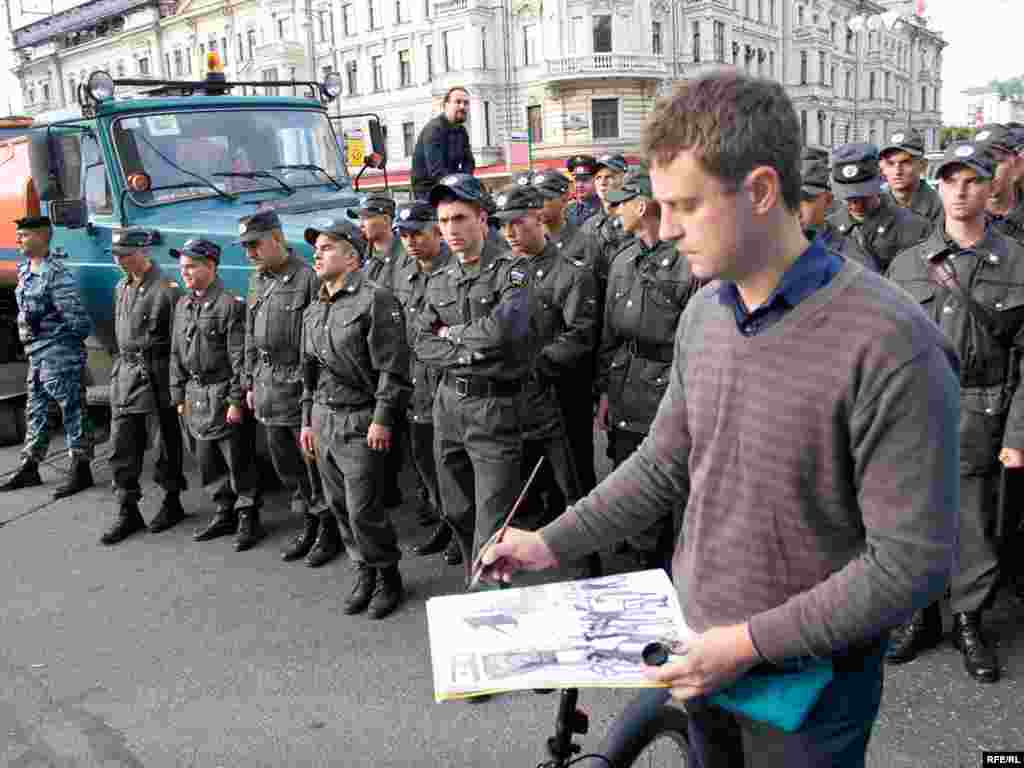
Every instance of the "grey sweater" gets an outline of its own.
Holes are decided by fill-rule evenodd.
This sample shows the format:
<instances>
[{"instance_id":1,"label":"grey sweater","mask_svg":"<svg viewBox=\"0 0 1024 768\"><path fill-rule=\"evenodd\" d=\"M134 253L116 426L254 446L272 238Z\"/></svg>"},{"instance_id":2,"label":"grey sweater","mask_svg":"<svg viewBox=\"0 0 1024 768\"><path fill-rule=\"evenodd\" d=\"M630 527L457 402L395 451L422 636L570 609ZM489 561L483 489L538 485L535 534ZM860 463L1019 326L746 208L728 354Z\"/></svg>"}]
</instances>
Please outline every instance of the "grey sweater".
<instances>
[{"instance_id":1,"label":"grey sweater","mask_svg":"<svg viewBox=\"0 0 1024 768\"><path fill-rule=\"evenodd\" d=\"M823 657L871 640L941 594L950 575L956 548L959 496L957 356L939 331L901 289L850 261L830 281L758 336L741 336L731 308L720 303L715 282L691 299L678 328L670 383L649 434L638 450L599 486L540 533L563 562L632 534L685 503L683 531L672 564L686 620L695 631L748 621L755 646L771 662L804 655Z\"/></svg>"}]
</instances>

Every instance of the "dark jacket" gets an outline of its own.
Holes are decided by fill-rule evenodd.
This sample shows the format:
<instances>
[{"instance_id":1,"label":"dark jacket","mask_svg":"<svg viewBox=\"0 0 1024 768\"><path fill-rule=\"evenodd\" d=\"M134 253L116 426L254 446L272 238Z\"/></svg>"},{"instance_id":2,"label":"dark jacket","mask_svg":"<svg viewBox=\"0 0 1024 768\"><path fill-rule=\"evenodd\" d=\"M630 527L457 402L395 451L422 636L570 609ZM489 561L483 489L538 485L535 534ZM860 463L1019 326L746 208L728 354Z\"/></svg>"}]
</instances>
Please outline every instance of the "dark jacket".
<instances>
[{"instance_id":1,"label":"dark jacket","mask_svg":"<svg viewBox=\"0 0 1024 768\"><path fill-rule=\"evenodd\" d=\"M944 209L941 199L935 190L925 181L920 180L907 208L912 211L926 218L934 224L940 223L944 215ZM883 195L894 205L899 206L890 190L886 190Z\"/></svg>"},{"instance_id":2,"label":"dark jacket","mask_svg":"<svg viewBox=\"0 0 1024 768\"><path fill-rule=\"evenodd\" d=\"M54 353L54 359L65 357L76 360L85 340L93 331L92 321L86 312L73 275L57 257L50 255L43 261L42 271L33 274L28 258L18 266L18 281L15 293L18 309L17 321L20 338L27 354L38 359L43 351L53 346L63 349Z\"/></svg>"},{"instance_id":3,"label":"dark jacket","mask_svg":"<svg viewBox=\"0 0 1024 768\"><path fill-rule=\"evenodd\" d=\"M411 178L414 196L419 199L425 199L436 182L445 175L453 173L465 173L472 174L475 168L475 160L472 153L468 132L463 125L454 125L448 121L444 114L440 114L425 125L418 138L413 155Z\"/></svg>"},{"instance_id":4,"label":"dark jacket","mask_svg":"<svg viewBox=\"0 0 1024 768\"><path fill-rule=\"evenodd\" d=\"M989 213L989 218L995 230L1018 242L1024 244L1024 199L1019 201L1017 206L1004 216L996 216Z\"/></svg>"},{"instance_id":5,"label":"dark jacket","mask_svg":"<svg viewBox=\"0 0 1024 768\"><path fill-rule=\"evenodd\" d=\"M884 273L898 253L919 243L927 237L934 227L932 222L908 209L897 206L884 194L880 199L880 205L859 223L852 218L845 207L826 220L835 235L829 244L831 249L870 268L874 271Z\"/></svg>"}]
</instances>

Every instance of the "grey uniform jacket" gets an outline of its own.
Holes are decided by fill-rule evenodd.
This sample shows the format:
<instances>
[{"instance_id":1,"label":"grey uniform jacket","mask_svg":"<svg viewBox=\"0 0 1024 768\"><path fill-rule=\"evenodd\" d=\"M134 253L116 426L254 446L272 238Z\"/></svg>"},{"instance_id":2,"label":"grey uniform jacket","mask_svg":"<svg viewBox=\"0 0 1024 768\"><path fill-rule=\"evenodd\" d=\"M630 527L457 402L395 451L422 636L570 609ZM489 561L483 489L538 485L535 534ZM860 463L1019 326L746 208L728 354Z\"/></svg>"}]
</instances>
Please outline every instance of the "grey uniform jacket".
<instances>
[{"instance_id":1,"label":"grey uniform jacket","mask_svg":"<svg viewBox=\"0 0 1024 768\"><path fill-rule=\"evenodd\" d=\"M406 254L403 244L399 236L395 235L387 252L380 252L374 249L370 252L363 270L369 279L379 285L393 290L397 272L405 265L409 258Z\"/></svg>"},{"instance_id":2,"label":"grey uniform jacket","mask_svg":"<svg viewBox=\"0 0 1024 768\"><path fill-rule=\"evenodd\" d=\"M908 209L929 220L934 225L940 223L944 216L944 209L941 199L935 190L930 187L925 181L921 180L911 199ZM894 197L890 191L886 191L884 195L892 205L899 207Z\"/></svg>"},{"instance_id":3,"label":"grey uniform jacket","mask_svg":"<svg viewBox=\"0 0 1024 768\"><path fill-rule=\"evenodd\" d=\"M830 243L831 248L847 258L853 259L875 271L884 273L898 253L919 243L927 237L933 228L933 224L927 219L909 210L897 206L883 194L880 206L870 214L859 225L844 208L826 220L834 233Z\"/></svg>"}]
</instances>

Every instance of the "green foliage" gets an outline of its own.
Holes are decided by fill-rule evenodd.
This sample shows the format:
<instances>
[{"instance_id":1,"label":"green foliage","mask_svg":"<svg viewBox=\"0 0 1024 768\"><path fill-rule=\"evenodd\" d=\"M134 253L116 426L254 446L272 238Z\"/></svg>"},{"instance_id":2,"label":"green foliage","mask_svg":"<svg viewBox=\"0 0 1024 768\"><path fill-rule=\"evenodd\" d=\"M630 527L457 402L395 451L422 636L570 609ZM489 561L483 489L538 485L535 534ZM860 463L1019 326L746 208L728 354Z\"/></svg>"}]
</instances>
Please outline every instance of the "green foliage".
<instances>
[{"instance_id":1,"label":"green foliage","mask_svg":"<svg viewBox=\"0 0 1024 768\"><path fill-rule=\"evenodd\" d=\"M946 126L941 129L939 137L939 147L944 150L950 143L958 141L968 140L972 139L975 133L975 129L966 127Z\"/></svg>"},{"instance_id":2,"label":"green foliage","mask_svg":"<svg viewBox=\"0 0 1024 768\"><path fill-rule=\"evenodd\" d=\"M1024 100L1024 75L1004 80L994 80L990 81L989 85L998 95L1001 101L1013 99L1014 100Z\"/></svg>"}]
</instances>

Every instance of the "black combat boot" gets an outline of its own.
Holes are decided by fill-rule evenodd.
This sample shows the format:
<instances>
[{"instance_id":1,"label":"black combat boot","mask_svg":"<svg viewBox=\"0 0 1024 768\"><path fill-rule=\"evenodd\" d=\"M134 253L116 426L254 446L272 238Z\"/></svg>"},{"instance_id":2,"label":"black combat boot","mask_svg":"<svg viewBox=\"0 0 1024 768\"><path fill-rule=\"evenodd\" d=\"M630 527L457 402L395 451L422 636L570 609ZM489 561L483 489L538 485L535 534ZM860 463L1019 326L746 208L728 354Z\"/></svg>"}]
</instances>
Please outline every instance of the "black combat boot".
<instances>
[{"instance_id":1,"label":"black combat boot","mask_svg":"<svg viewBox=\"0 0 1024 768\"><path fill-rule=\"evenodd\" d=\"M366 610L372 600L377 579L377 570L361 562L356 565L355 578L350 596L346 600L343 605L343 612L348 615L360 613Z\"/></svg>"},{"instance_id":2,"label":"black combat boot","mask_svg":"<svg viewBox=\"0 0 1024 768\"><path fill-rule=\"evenodd\" d=\"M453 536L445 548L443 555L443 559L445 563L452 566L456 566L463 563L463 555L457 539Z\"/></svg>"},{"instance_id":3,"label":"black combat boot","mask_svg":"<svg viewBox=\"0 0 1024 768\"><path fill-rule=\"evenodd\" d=\"M908 622L892 632L885 660L891 664L901 664L913 660L920 652L937 646L942 640L942 627L939 603L933 603L922 610L916 611Z\"/></svg>"},{"instance_id":4,"label":"black combat boot","mask_svg":"<svg viewBox=\"0 0 1024 768\"><path fill-rule=\"evenodd\" d=\"M234 549L239 552L248 550L254 547L257 542L262 539L264 534L259 520L259 507L247 507L238 512L239 522L236 537L234 543Z\"/></svg>"},{"instance_id":5,"label":"black combat boot","mask_svg":"<svg viewBox=\"0 0 1024 768\"><path fill-rule=\"evenodd\" d=\"M996 682L999 678L999 666L994 652L987 647L982 636L980 611L953 614L953 644L963 655L965 668L970 677L979 682L987 683Z\"/></svg>"},{"instance_id":6,"label":"black combat boot","mask_svg":"<svg viewBox=\"0 0 1024 768\"><path fill-rule=\"evenodd\" d=\"M42 485L42 481L38 469L38 464L34 459L26 458L22 462L13 476L0 486L0 491L9 491Z\"/></svg>"},{"instance_id":7,"label":"black combat boot","mask_svg":"<svg viewBox=\"0 0 1024 768\"><path fill-rule=\"evenodd\" d=\"M381 619L391 614L401 602L404 596L404 589L402 579L397 565L392 565L387 567L380 569L377 584L370 603L368 614L372 619Z\"/></svg>"},{"instance_id":8,"label":"black combat boot","mask_svg":"<svg viewBox=\"0 0 1024 768\"><path fill-rule=\"evenodd\" d=\"M305 557L314 545L319 527L319 520L315 514L305 513L303 517L303 528L281 553L282 560L291 561Z\"/></svg>"},{"instance_id":9,"label":"black combat boot","mask_svg":"<svg viewBox=\"0 0 1024 768\"><path fill-rule=\"evenodd\" d=\"M73 495L94 485L89 458L77 454L72 457L71 464L66 475L64 482L55 489L53 495L53 499L60 499Z\"/></svg>"},{"instance_id":10,"label":"black combat boot","mask_svg":"<svg viewBox=\"0 0 1024 768\"><path fill-rule=\"evenodd\" d=\"M306 557L305 562L309 567L319 567L333 560L340 553L341 543L337 520L332 513L325 513L320 520L320 528L315 542Z\"/></svg>"},{"instance_id":11,"label":"black combat boot","mask_svg":"<svg viewBox=\"0 0 1024 768\"><path fill-rule=\"evenodd\" d=\"M169 529L185 519L185 513L180 500L179 492L167 492L165 496L160 509L157 514L150 522L148 528L151 533L158 533Z\"/></svg>"},{"instance_id":12,"label":"black combat boot","mask_svg":"<svg viewBox=\"0 0 1024 768\"><path fill-rule=\"evenodd\" d=\"M117 517L111 527L106 530L101 537L100 542L105 545L113 545L118 543L134 533L147 528L136 502L125 502L120 505Z\"/></svg>"},{"instance_id":13,"label":"black combat boot","mask_svg":"<svg viewBox=\"0 0 1024 768\"><path fill-rule=\"evenodd\" d=\"M207 525L196 531L192 538L196 541L205 541L235 533L238 527L238 517L233 508L221 507Z\"/></svg>"},{"instance_id":14,"label":"black combat boot","mask_svg":"<svg viewBox=\"0 0 1024 768\"><path fill-rule=\"evenodd\" d=\"M413 552L418 555L422 556L426 556L438 553L444 550L453 538L451 529L446 521L441 521L437 526L428 540L414 547Z\"/></svg>"}]
</instances>

